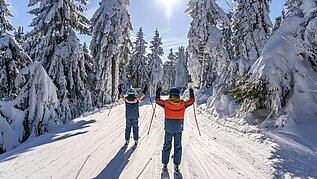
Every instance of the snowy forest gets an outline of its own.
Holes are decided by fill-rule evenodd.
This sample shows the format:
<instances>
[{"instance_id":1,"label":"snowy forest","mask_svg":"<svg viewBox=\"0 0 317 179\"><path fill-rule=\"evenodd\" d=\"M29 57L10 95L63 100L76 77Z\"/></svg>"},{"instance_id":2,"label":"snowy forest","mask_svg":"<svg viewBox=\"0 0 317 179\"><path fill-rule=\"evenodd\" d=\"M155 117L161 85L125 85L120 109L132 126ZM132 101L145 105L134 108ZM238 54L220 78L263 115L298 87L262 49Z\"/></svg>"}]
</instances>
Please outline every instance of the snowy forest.
<instances>
[{"instance_id":1,"label":"snowy forest","mask_svg":"<svg viewBox=\"0 0 317 179\"><path fill-rule=\"evenodd\" d=\"M226 11L217 4L215 0L188 0L185 12L192 19L188 36L188 46L170 49L167 60L163 60L163 44L159 29L153 29L152 39L149 43L144 39L143 27L133 27L128 9L131 0L102 0L92 18L88 19L82 15L87 9L88 0L58 0L54 1L30 0L28 5L34 18L30 24L32 30L25 33L23 27L14 27L8 19L12 17L7 0L0 0L0 154L8 151L33 138L49 132L90 111L96 110L118 101L118 85L123 84L125 90L131 86L141 90L145 85L149 86L148 96L153 96L157 88L161 86L166 94L171 87L177 87L184 93L188 87L194 87L198 105L205 104L205 110L215 117L238 122L247 125L254 125L266 128L286 128L295 124L307 124L317 120L317 0L286 0L282 14L273 24L269 17L270 11L270 0L234 0L234 8L230 11ZM82 43L77 36L78 32L92 37L90 44ZM132 28L138 28L135 41L131 39Z\"/></svg>"}]
</instances>

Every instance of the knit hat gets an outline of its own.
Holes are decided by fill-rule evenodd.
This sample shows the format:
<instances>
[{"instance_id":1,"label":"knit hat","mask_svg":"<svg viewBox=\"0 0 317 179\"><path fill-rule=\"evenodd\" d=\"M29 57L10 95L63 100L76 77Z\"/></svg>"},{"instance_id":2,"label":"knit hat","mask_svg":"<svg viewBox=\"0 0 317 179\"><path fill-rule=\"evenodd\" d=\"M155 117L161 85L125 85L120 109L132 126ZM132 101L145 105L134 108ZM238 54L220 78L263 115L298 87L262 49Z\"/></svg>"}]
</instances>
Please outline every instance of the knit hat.
<instances>
[{"instance_id":1,"label":"knit hat","mask_svg":"<svg viewBox=\"0 0 317 179\"><path fill-rule=\"evenodd\" d=\"M128 95L137 95L137 91L133 88L132 87L128 89L127 92Z\"/></svg>"},{"instance_id":2,"label":"knit hat","mask_svg":"<svg viewBox=\"0 0 317 179\"><path fill-rule=\"evenodd\" d=\"M173 88L170 89L169 94L171 96L178 96L179 97L180 96L180 92L178 88L173 87Z\"/></svg>"}]
</instances>

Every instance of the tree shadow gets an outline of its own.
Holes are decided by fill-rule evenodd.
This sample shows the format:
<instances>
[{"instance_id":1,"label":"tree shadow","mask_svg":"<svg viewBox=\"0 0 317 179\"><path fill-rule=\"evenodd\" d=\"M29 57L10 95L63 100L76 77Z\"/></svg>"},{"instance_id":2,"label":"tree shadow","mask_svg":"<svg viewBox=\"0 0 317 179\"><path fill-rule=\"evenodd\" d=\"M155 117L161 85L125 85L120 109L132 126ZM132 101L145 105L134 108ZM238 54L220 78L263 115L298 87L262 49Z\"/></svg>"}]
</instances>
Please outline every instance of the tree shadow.
<instances>
[{"instance_id":1,"label":"tree shadow","mask_svg":"<svg viewBox=\"0 0 317 179\"><path fill-rule=\"evenodd\" d=\"M274 178L317 178L317 153L314 148L314 147L309 145L309 143L305 143L305 141L297 136L291 135L287 140L299 141L300 143L289 145L287 144L281 145L274 151L272 151L272 155L269 159L274 162L273 166L275 170L274 173ZM290 135L285 133L284 137Z\"/></svg>"},{"instance_id":2,"label":"tree shadow","mask_svg":"<svg viewBox=\"0 0 317 179\"><path fill-rule=\"evenodd\" d=\"M118 179L126 165L128 164L129 160L129 159L134 151L133 147L132 149L131 147L127 152L126 148L124 149L120 148L116 155L114 157L99 174L93 179L108 179L106 178L113 179Z\"/></svg>"},{"instance_id":3,"label":"tree shadow","mask_svg":"<svg viewBox=\"0 0 317 179\"><path fill-rule=\"evenodd\" d=\"M286 175L290 178L317 178L317 156L299 151L292 150L283 148L281 148L274 152L270 159L271 160L276 161L273 166L275 170L274 173L274 178L288 178L284 175Z\"/></svg>"},{"instance_id":4,"label":"tree shadow","mask_svg":"<svg viewBox=\"0 0 317 179\"><path fill-rule=\"evenodd\" d=\"M86 128L90 126L89 124L96 122L96 120L92 120L86 121L87 120L83 120L75 123L71 123L66 125L62 128L51 133L44 134L42 135L29 140L14 149L0 155L0 162L8 161L13 159L17 157L20 154L30 151L34 148L38 146L43 145L50 143L56 142L62 140L72 137L87 133L89 131L83 131L72 133L67 133L65 132L70 132L72 131Z\"/></svg>"}]
</instances>

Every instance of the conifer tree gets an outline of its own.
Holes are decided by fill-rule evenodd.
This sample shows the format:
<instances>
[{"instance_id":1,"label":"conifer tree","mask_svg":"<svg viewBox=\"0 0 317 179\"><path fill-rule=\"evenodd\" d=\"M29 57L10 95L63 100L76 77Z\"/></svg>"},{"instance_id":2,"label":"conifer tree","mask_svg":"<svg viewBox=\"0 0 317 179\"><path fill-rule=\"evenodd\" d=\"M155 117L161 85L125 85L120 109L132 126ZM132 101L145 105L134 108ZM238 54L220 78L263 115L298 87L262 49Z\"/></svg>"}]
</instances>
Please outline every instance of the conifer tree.
<instances>
[{"instance_id":1,"label":"conifer tree","mask_svg":"<svg viewBox=\"0 0 317 179\"><path fill-rule=\"evenodd\" d=\"M84 53L79 41L76 35L75 30L83 34L89 34L89 29L87 26L89 22L81 13L87 10L82 6L87 4L87 0L60 0L56 1L34 0L30 0L29 7L35 7L29 12L35 16L31 24L33 30L27 34L28 40L26 49L34 60L41 62L49 75L58 89L58 97L61 102L61 109L64 109L61 115L65 122L71 119L68 116L75 117L83 113L85 110L84 106L90 105L85 103L85 98L89 98L88 94L90 93L86 88L84 81L87 75L85 70Z\"/></svg>"},{"instance_id":2,"label":"conifer tree","mask_svg":"<svg viewBox=\"0 0 317 179\"><path fill-rule=\"evenodd\" d=\"M235 0L236 6L232 19L232 39L231 41L233 45L235 59L236 59L239 67L238 71L238 75L241 76L245 75L253 64L260 56L263 48L271 33L272 22L269 17L270 7L270 0Z\"/></svg>"},{"instance_id":3,"label":"conifer tree","mask_svg":"<svg viewBox=\"0 0 317 179\"><path fill-rule=\"evenodd\" d=\"M188 50L190 54L188 65L188 69L192 79L193 84L197 87L201 87L205 86L208 81L213 79L207 79L208 74L206 73L211 63L210 60L213 60L212 57L213 52L211 51L216 44L213 43L213 39L219 37L219 31L218 26L225 23L229 21L227 15L217 4L214 0L190 0L188 3L186 12L191 16L192 20L190 24L190 29L188 35L188 42L189 40Z\"/></svg>"},{"instance_id":4,"label":"conifer tree","mask_svg":"<svg viewBox=\"0 0 317 179\"><path fill-rule=\"evenodd\" d=\"M171 87L175 87L176 69L176 56L173 52L173 49L170 49L170 52L167 58L168 58L168 61L165 62L163 66L163 80L162 78L163 84L163 90L164 90L168 91Z\"/></svg>"},{"instance_id":5,"label":"conifer tree","mask_svg":"<svg viewBox=\"0 0 317 179\"><path fill-rule=\"evenodd\" d=\"M187 60L188 60L187 57L185 50L183 46L182 46L178 48L178 52L176 54L176 64L175 69L176 73L175 78L175 86L183 91L187 86L188 81L188 77Z\"/></svg>"},{"instance_id":6,"label":"conifer tree","mask_svg":"<svg viewBox=\"0 0 317 179\"><path fill-rule=\"evenodd\" d=\"M24 45L25 39L25 34L22 26L19 26L17 31L14 32L14 36L16 41L22 46Z\"/></svg>"},{"instance_id":7,"label":"conifer tree","mask_svg":"<svg viewBox=\"0 0 317 179\"><path fill-rule=\"evenodd\" d=\"M150 93L152 93L156 91L158 85L162 85L160 82L163 76L163 63L161 57L164 53L162 46L162 40L157 29L156 28L155 34L152 41L150 42L151 44L150 48L152 53L148 54L149 62L149 89Z\"/></svg>"},{"instance_id":8,"label":"conifer tree","mask_svg":"<svg viewBox=\"0 0 317 179\"><path fill-rule=\"evenodd\" d=\"M117 99L117 88L119 84L119 76L120 78L119 70L122 58L123 56L126 64L127 59L124 55L128 53L129 45L131 44L129 34L132 29L132 26L130 20L130 16L128 12L129 0L101 0L99 9L95 13L91 21L93 37L90 46L92 56L95 61L96 73L96 89L95 102L97 106L101 106L106 103L109 103Z\"/></svg>"},{"instance_id":9,"label":"conifer tree","mask_svg":"<svg viewBox=\"0 0 317 179\"><path fill-rule=\"evenodd\" d=\"M143 87L139 85L143 85L148 79L148 67L146 53L146 46L147 42L144 39L144 34L141 26L136 36L136 40L134 43L134 48L133 53L129 62L127 70L128 76L129 86L132 86L138 88Z\"/></svg>"},{"instance_id":10,"label":"conifer tree","mask_svg":"<svg viewBox=\"0 0 317 179\"><path fill-rule=\"evenodd\" d=\"M7 33L12 30L13 32L14 28L7 19L7 17L12 16L8 8L8 5L5 0L0 0L0 99L7 100L13 98L16 94L16 89L14 85L14 81L16 77L20 70L29 64L31 60L23 51L23 50L17 43L12 36Z\"/></svg>"},{"instance_id":11,"label":"conifer tree","mask_svg":"<svg viewBox=\"0 0 317 179\"><path fill-rule=\"evenodd\" d=\"M7 17L13 17L8 7L10 5L6 3L6 0L0 0L0 35L7 33L8 31L12 31L15 30L15 29L11 23L7 20Z\"/></svg>"}]
</instances>

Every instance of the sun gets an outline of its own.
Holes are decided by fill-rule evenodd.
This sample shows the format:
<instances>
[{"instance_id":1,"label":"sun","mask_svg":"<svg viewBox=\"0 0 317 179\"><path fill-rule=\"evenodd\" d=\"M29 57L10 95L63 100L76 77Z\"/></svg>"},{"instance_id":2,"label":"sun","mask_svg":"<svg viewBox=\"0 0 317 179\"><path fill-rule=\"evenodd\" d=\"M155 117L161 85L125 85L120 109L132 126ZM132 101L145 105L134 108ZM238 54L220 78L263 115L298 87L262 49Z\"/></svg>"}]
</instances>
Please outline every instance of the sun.
<instances>
[{"instance_id":1,"label":"sun","mask_svg":"<svg viewBox=\"0 0 317 179\"><path fill-rule=\"evenodd\" d=\"M176 6L180 0L156 0L164 10L165 14L166 17L169 18L173 15L173 10Z\"/></svg>"}]
</instances>

